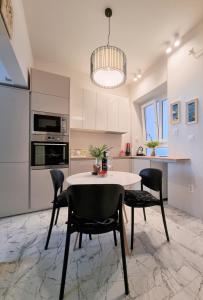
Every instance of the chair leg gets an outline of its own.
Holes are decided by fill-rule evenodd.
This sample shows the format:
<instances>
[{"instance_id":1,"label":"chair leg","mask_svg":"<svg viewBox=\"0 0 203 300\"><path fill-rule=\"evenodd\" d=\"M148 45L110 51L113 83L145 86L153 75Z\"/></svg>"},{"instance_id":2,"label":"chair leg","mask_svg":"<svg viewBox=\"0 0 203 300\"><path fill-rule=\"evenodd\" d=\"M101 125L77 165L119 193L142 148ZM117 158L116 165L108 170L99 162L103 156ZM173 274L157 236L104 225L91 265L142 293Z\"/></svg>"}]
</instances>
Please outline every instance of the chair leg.
<instances>
[{"instance_id":1,"label":"chair leg","mask_svg":"<svg viewBox=\"0 0 203 300\"><path fill-rule=\"evenodd\" d=\"M145 223L146 221L146 216L145 207L143 207L143 212Z\"/></svg>"},{"instance_id":2,"label":"chair leg","mask_svg":"<svg viewBox=\"0 0 203 300\"><path fill-rule=\"evenodd\" d=\"M134 207L131 207L131 250L133 250L134 235Z\"/></svg>"},{"instance_id":3,"label":"chair leg","mask_svg":"<svg viewBox=\"0 0 203 300\"><path fill-rule=\"evenodd\" d=\"M92 236L93 235L89 234L89 239L92 240Z\"/></svg>"},{"instance_id":4,"label":"chair leg","mask_svg":"<svg viewBox=\"0 0 203 300\"><path fill-rule=\"evenodd\" d=\"M58 218L60 210L60 208L58 208L56 217L55 221L55 225L57 225Z\"/></svg>"},{"instance_id":5,"label":"chair leg","mask_svg":"<svg viewBox=\"0 0 203 300\"><path fill-rule=\"evenodd\" d=\"M128 223L128 219L125 207L124 203L122 206L123 210L126 223Z\"/></svg>"},{"instance_id":6,"label":"chair leg","mask_svg":"<svg viewBox=\"0 0 203 300\"><path fill-rule=\"evenodd\" d=\"M168 243L170 241L168 232L167 227L165 215L163 204L161 206L161 210L163 221L165 232Z\"/></svg>"},{"instance_id":7,"label":"chair leg","mask_svg":"<svg viewBox=\"0 0 203 300\"><path fill-rule=\"evenodd\" d=\"M120 228L120 232L121 248L122 257L123 269L124 278L125 290L125 294L128 295L129 293L128 279L127 270L126 259L125 250L124 239L123 228L123 224L121 224Z\"/></svg>"},{"instance_id":8,"label":"chair leg","mask_svg":"<svg viewBox=\"0 0 203 300\"><path fill-rule=\"evenodd\" d=\"M117 241L116 232L117 231L113 230L114 242L115 246L117 246Z\"/></svg>"},{"instance_id":9,"label":"chair leg","mask_svg":"<svg viewBox=\"0 0 203 300\"><path fill-rule=\"evenodd\" d=\"M82 233L80 233L79 238L79 248L83 247L82 246Z\"/></svg>"},{"instance_id":10,"label":"chair leg","mask_svg":"<svg viewBox=\"0 0 203 300\"><path fill-rule=\"evenodd\" d=\"M45 250L49 249L48 248L50 238L51 234L54 221L55 215L55 211L56 211L55 207L53 207L52 212L50 223L49 229L48 232L47 238L45 246Z\"/></svg>"},{"instance_id":11,"label":"chair leg","mask_svg":"<svg viewBox=\"0 0 203 300\"><path fill-rule=\"evenodd\" d=\"M61 284L60 291L59 300L62 300L64 296L64 292L66 277L67 268L69 252L70 242L70 232L69 234L68 229L67 227L66 240L64 255L64 259L62 273Z\"/></svg>"}]
</instances>

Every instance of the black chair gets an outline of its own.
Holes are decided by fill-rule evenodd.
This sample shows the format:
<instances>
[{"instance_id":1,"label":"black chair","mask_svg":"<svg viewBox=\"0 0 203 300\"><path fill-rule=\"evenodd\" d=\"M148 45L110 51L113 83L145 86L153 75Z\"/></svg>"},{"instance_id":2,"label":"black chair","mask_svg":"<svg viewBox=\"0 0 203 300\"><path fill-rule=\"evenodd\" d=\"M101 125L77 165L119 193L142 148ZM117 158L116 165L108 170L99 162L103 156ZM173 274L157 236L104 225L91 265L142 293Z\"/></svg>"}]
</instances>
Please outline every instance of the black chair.
<instances>
[{"instance_id":1,"label":"black chair","mask_svg":"<svg viewBox=\"0 0 203 300\"><path fill-rule=\"evenodd\" d=\"M125 290L125 295L129 294L127 271L124 242L123 229L122 204L124 196L124 190L122 186L114 184L107 184L105 185L99 184L93 185L73 185L68 188L69 216L68 214L66 240L63 267L59 300L63 300L66 277L68 259L71 234L75 232L90 234L101 234L116 230L120 232L121 247L123 267Z\"/></svg>"},{"instance_id":2,"label":"black chair","mask_svg":"<svg viewBox=\"0 0 203 300\"><path fill-rule=\"evenodd\" d=\"M158 169L151 168L147 168L142 170L139 174L141 177L141 190L127 190L125 191L125 195L124 202L126 205L131 207L131 249L133 249L134 233L134 208L143 208L143 212L145 221L146 221L146 217L145 208L153 206L158 205L161 207L161 211L163 220L164 227L167 240L169 243L169 238L166 221L162 196L162 171ZM145 186L155 191L159 192L159 199L158 199L148 192L143 190L143 186Z\"/></svg>"},{"instance_id":3,"label":"black chair","mask_svg":"<svg viewBox=\"0 0 203 300\"><path fill-rule=\"evenodd\" d=\"M51 202L53 203L52 212L48 234L45 247L45 250L47 250L54 222L54 218L55 220L55 226L57 223L60 210L61 207L68 207L67 191L63 191L63 189L64 175L62 171L55 169L51 170L50 171L50 172L53 184L54 192L54 200ZM56 213L56 217L55 219L55 215ZM57 210L57 214L56 212Z\"/></svg>"}]
</instances>

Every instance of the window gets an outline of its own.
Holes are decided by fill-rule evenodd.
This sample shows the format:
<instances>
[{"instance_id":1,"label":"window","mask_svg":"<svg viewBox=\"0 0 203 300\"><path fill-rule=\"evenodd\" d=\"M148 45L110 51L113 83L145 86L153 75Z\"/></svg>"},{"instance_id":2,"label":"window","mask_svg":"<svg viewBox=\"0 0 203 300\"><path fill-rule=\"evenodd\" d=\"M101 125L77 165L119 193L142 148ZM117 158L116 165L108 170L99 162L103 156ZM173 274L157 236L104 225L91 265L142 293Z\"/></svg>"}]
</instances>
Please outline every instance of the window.
<instances>
[{"instance_id":1,"label":"window","mask_svg":"<svg viewBox=\"0 0 203 300\"><path fill-rule=\"evenodd\" d=\"M145 141L156 140L160 140L158 141L163 143L168 141L168 137L168 101L167 99L160 99L162 100L158 100L152 101L147 103L142 106L143 128L144 135L145 139Z\"/></svg>"}]
</instances>

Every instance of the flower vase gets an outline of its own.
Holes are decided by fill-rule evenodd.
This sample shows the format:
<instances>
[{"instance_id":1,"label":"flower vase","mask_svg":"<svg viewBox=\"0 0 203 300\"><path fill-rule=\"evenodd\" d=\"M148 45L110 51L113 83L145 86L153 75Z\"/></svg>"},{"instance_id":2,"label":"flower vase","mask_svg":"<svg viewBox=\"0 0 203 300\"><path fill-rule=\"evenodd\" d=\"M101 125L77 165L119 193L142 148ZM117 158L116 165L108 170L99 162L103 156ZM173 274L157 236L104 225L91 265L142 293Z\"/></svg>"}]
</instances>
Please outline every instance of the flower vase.
<instances>
[{"instance_id":1,"label":"flower vase","mask_svg":"<svg viewBox=\"0 0 203 300\"><path fill-rule=\"evenodd\" d=\"M101 168L100 163L100 159L99 158L95 158L95 162L93 166L93 170L92 174L94 175L98 175L99 172Z\"/></svg>"},{"instance_id":2,"label":"flower vase","mask_svg":"<svg viewBox=\"0 0 203 300\"><path fill-rule=\"evenodd\" d=\"M155 156L155 148L152 148L151 155L151 156Z\"/></svg>"}]
</instances>

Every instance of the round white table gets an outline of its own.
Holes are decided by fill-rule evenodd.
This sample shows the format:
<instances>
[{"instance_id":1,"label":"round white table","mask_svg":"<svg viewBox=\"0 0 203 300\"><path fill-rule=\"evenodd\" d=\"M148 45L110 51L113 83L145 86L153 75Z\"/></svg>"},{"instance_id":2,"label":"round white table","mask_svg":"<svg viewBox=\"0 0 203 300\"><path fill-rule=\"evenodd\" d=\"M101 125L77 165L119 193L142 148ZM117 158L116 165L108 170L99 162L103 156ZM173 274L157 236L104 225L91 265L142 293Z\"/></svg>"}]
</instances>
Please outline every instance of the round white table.
<instances>
[{"instance_id":1,"label":"round white table","mask_svg":"<svg viewBox=\"0 0 203 300\"><path fill-rule=\"evenodd\" d=\"M93 175L92 176L91 172L80 173L73 175L70 176L66 178L68 185L85 184L117 184L121 185L125 187L135 184L141 180L141 178L139 175L127 172L113 171L108 171L107 176L104 177Z\"/></svg>"},{"instance_id":2,"label":"round white table","mask_svg":"<svg viewBox=\"0 0 203 300\"><path fill-rule=\"evenodd\" d=\"M70 187L70 185L93 184L118 184L123 186L124 188L132 185L137 183L142 179L139 175L127 172L113 171L108 171L107 176L103 177L95 175L92 175L91 172L77 173L79 174L72 175L66 178L66 181ZM126 254L130 255L129 247L128 247L126 231L125 224L124 225L124 235ZM127 218L125 210L124 211L126 218L127 222ZM78 236L77 237L75 243L76 246Z\"/></svg>"}]
</instances>

